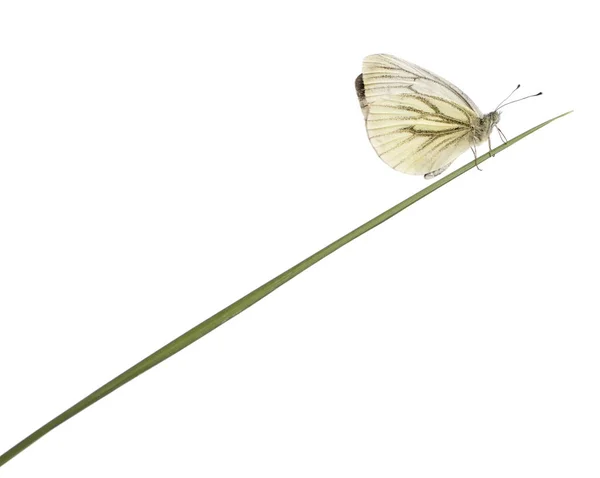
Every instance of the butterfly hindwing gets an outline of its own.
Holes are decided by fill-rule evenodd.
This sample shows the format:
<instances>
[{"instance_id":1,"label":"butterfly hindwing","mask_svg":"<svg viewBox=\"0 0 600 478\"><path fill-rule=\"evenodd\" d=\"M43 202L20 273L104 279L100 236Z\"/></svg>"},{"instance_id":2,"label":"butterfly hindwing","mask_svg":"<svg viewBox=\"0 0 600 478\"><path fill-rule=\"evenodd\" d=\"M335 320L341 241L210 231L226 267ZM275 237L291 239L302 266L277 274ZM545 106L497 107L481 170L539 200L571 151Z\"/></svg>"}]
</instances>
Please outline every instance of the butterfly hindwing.
<instances>
[{"instance_id":1,"label":"butterfly hindwing","mask_svg":"<svg viewBox=\"0 0 600 478\"><path fill-rule=\"evenodd\" d=\"M410 174L424 175L448 165L470 147L470 129L468 125L454 122L416 107L418 100L401 97L380 98L370 105L366 123L369 138L378 155L390 166L399 171Z\"/></svg>"}]
</instances>

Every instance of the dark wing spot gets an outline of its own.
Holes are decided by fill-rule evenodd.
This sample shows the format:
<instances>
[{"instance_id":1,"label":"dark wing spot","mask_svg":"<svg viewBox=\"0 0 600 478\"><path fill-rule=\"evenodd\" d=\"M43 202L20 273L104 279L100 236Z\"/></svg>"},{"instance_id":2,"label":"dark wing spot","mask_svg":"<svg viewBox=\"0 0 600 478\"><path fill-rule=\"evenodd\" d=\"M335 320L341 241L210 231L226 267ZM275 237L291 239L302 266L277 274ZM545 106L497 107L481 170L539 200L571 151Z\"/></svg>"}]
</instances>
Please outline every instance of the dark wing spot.
<instances>
[{"instance_id":1,"label":"dark wing spot","mask_svg":"<svg viewBox=\"0 0 600 478\"><path fill-rule=\"evenodd\" d=\"M365 93L365 88L362 74L359 74L355 81L355 87L356 91L359 101L362 112L366 121L368 114L368 107L366 98Z\"/></svg>"},{"instance_id":2,"label":"dark wing spot","mask_svg":"<svg viewBox=\"0 0 600 478\"><path fill-rule=\"evenodd\" d=\"M356 92L360 102L362 103L364 101L365 97L365 88L362 74L361 74L359 75L358 75L355 81L355 86Z\"/></svg>"}]
</instances>

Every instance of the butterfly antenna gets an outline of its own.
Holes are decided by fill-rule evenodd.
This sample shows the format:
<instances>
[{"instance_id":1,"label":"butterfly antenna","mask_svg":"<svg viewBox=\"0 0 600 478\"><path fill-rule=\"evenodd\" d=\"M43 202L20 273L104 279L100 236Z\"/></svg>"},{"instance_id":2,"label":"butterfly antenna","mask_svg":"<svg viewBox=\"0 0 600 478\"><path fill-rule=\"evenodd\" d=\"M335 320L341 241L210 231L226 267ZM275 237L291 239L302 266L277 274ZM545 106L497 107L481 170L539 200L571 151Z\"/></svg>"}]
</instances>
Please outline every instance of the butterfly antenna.
<instances>
[{"instance_id":1,"label":"butterfly antenna","mask_svg":"<svg viewBox=\"0 0 600 478\"><path fill-rule=\"evenodd\" d=\"M514 100L504 104L498 108L498 109L506 106L510 104L518 102L529 98L538 96L542 95L542 92L538 92L540 93L530 95L516 100Z\"/></svg>"},{"instance_id":2,"label":"butterfly antenna","mask_svg":"<svg viewBox=\"0 0 600 478\"><path fill-rule=\"evenodd\" d=\"M497 111L503 104L506 101L519 89L521 85L519 83L516 88L496 107L495 111Z\"/></svg>"}]
</instances>

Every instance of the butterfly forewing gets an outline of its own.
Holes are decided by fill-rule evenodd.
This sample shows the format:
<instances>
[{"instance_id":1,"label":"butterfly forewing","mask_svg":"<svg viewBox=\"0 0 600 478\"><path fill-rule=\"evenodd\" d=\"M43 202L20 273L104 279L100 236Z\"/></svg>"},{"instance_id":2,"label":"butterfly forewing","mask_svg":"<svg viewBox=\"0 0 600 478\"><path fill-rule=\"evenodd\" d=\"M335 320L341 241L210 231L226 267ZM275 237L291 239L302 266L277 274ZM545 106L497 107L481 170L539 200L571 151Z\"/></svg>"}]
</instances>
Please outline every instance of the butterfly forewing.
<instances>
[{"instance_id":1,"label":"butterfly forewing","mask_svg":"<svg viewBox=\"0 0 600 478\"><path fill-rule=\"evenodd\" d=\"M363 61L363 67L362 71L366 97L368 102L375 101L378 97L412 92L418 94L440 97L473 111L475 116L481 116L480 110L468 96L452 83L423 68L391 55L381 54L367 56Z\"/></svg>"}]
</instances>

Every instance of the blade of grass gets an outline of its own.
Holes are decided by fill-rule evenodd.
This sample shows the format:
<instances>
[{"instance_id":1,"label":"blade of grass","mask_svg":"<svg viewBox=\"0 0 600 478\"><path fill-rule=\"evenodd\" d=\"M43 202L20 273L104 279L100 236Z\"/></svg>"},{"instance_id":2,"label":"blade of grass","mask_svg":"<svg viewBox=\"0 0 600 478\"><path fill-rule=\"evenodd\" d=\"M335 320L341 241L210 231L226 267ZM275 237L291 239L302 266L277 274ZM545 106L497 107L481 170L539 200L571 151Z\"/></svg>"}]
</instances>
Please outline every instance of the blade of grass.
<instances>
[{"instance_id":1,"label":"blade of grass","mask_svg":"<svg viewBox=\"0 0 600 478\"><path fill-rule=\"evenodd\" d=\"M429 194L485 161L491 156L503 150L557 119L572 112L567 112L528 130L426 187L420 191L343 236L230 305L173 340L93 392L34 432L0 456L0 467L6 463L33 443L56 427L131 380L188 346L260 300L291 279L343 246L389 219Z\"/></svg>"}]
</instances>

